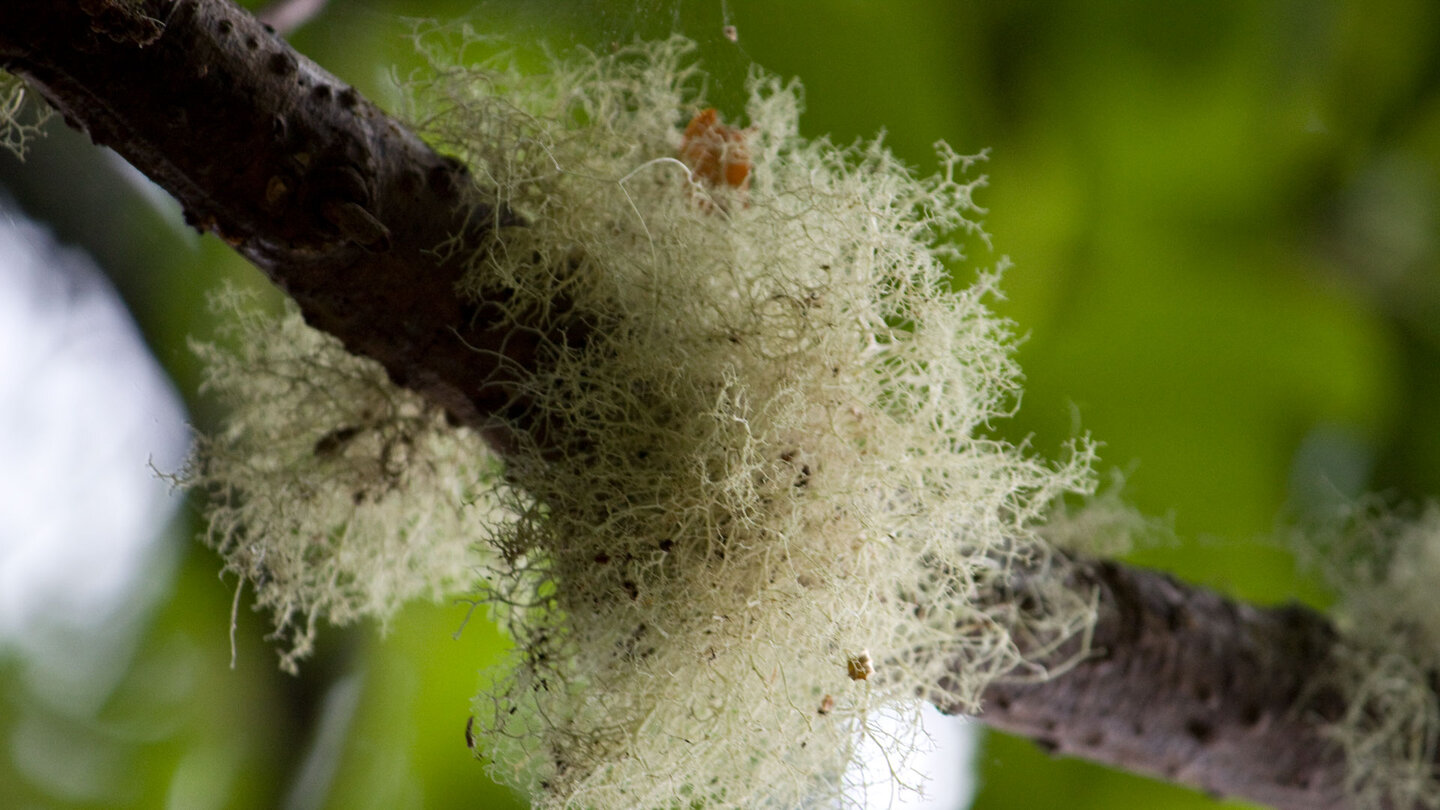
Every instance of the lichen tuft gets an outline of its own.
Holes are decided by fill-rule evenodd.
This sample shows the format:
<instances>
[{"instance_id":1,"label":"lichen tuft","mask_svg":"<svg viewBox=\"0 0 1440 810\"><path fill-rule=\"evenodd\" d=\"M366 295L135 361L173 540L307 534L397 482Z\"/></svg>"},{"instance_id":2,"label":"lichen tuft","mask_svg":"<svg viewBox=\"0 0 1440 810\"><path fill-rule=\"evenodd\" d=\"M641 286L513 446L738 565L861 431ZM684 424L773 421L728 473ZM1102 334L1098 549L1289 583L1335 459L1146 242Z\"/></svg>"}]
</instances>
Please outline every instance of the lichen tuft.
<instances>
[{"instance_id":1,"label":"lichen tuft","mask_svg":"<svg viewBox=\"0 0 1440 810\"><path fill-rule=\"evenodd\" d=\"M974 159L938 146L939 174L919 179L878 141L845 146L799 137L800 87L754 73L744 125L703 118L714 142L686 147L686 126L709 108L683 39L557 61L546 75L438 62L434 78L417 86L416 120L432 142L468 163L479 195L520 215L525 224L498 228L476 252L463 289L502 307L541 340L537 363L516 394L528 407L507 432L521 437L485 490L475 486L494 461L422 403L290 316L281 328L244 325L239 355L210 350L211 384L238 407L227 431L205 443L199 479L216 493L209 537L296 640L288 661L308 650L316 619L388 613L400 598L471 582L516 642L512 660L475 701L477 746L503 780L533 793L538 807L726 809L844 802L846 768L861 739L886 739L898 773L921 733L872 723L879 714L915 718L919 699L976 709L986 684L1031 662L1094 621L1089 597L1063 588L1065 562L1037 535L1036 524L1061 495L1091 490L1091 447L1082 441L1058 464L994 438L987 427L1014 409L1020 382L1009 324L988 310L1001 267L956 290L948 264L961 258L948 239L966 233L981 239ZM592 326L584 344L546 341L577 318ZM680 159L724 149L710 174ZM1024 609L1007 596L1019 572L1029 573ZM543 442L526 428L547 425Z\"/></svg>"},{"instance_id":2,"label":"lichen tuft","mask_svg":"<svg viewBox=\"0 0 1440 810\"><path fill-rule=\"evenodd\" d=\"M44 133L44 126L53 113L48 105L30 99L31 94L26 83L19 76L0 71L0 150L8 151L24 160L30 143Z\"/></svg>"},{"instance_id":3,"label":"lichen tuft","mask_svg":"<svg viewBox=\"0 0 1440 810\"><path fill-rule=\"evenodd\" d=\"M208 495L206 540L225 558L225 569L254 589L256 608L272 612L276 638L282 641L281 664L289 672L311 652L319 620L343 626L361 618L388 619L403 603L420 598L437 598L471 587L485 558L475 527L495 518L498 503L488 485L497 463L476 435L447 426L442 413L415 394L392 385L378 363L348 354L336 339L308 327L291 303L280 316L267 315L244 295L228 288L215 296L213 306L228 322L213 341L192 343L206 369L203 392L210 392L230 409L223 432L199 439L194 457L178 478Z\"/></svg>"},{"instance_id":4,"label":"lichen tuft","mask_svg":"<svg viewBox=\"0 0 1440 810\"><path fill-rule=\"evenodd\" d=\"M1090 621L1088 600L1060 590L1025 616L997 595L1016 568L1053 563L1033 527L1058 494L1090 489L1088 445L1057 466L988 436L986 424L1010 414L1020 385L1008 324L987 310L999 270L954 290L947 262L960 256L944 239L956 233L980 235L973 159L938 146L939 174L919 179L877 141L845 147L799 137L800 89L754 73L743 130L726 129L726 144L751 163L744 183L714 183L686 164L686 127L708 108L682 39L559 63L546 75L449 65L421 90L426 133L475 169L481 192L523 216L526 224L500 229L476 256L468 281L473 294L501 287L516 318L531 322L562 291L568 306L534 329L558 332L577 312L606 327L582 347L550 345L525 394L534 423L564 426L575 442L556 464L552 446L522 446L509 460L504 488L517 516L492 539L503 561L487 587L517 645L513 670L476 702L498 773L556 807L793 806L837 792L849 756L879 707L899 714L922 696L976 708L984 684L1024 662L1017 639L1055 641Z\"/></svg>"},{"instance_id":5,"label":"lichen tuft","mask_svg":"<svg viewBox=\"0 0 1440 810\"><path fill-rule=\"evenodd\" d=\"M1440 582L1440 505L1429 504L1416 514L1386 508L1375 498L1344 506L1334 524L1307 532L1325 551L1319 565L1340 596L1333 611L1341 639L1332 655L1333 663L1319 687L1337 690L1349 709L1326 730L1345 750L1347 766L1346 787L1360 808L1413 807L1440 808L1440 771L1435 764L1440 754L1440 702L1436 698L1434 673L1440 670L1440 611L1435 610L1434 583Z\"/></svg>"}]
</instances>

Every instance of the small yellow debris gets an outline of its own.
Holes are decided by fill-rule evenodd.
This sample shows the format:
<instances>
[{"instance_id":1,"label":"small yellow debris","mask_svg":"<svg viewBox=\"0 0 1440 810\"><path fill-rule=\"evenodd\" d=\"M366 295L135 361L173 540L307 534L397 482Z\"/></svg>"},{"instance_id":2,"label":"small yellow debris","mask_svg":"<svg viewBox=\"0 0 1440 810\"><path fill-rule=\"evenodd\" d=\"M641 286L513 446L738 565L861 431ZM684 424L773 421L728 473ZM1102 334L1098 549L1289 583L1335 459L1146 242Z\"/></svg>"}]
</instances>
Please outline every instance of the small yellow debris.
<instances>
[{"instance_id":1,"label":"small yellow debris","mask_svg":"<svg viewBox=\"0 0 1440 810\"><path fill-rule=\"evenodd\" d=\"M847 663L847 673L850 678L855 681L867 680L875 671L872 658L867 650L862 650L859 654L848 658Z\"/></svg>"}]
</instances>

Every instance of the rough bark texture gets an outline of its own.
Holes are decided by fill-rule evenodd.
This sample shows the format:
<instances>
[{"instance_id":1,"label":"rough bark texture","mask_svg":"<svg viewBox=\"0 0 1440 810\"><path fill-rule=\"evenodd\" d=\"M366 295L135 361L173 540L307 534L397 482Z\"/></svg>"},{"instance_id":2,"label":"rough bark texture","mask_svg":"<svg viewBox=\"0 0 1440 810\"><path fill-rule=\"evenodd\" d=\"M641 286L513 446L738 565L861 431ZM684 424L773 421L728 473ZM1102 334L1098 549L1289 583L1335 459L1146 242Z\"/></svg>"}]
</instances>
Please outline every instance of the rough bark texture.
<instances>
[{"instance_id":1,"label":"rough bark texture","mask_svg":"<svg viewBox=\"0 0 1440 810\"><path fill-rule=\"evenodd\" d=\"M986 690L983 720L992 727L1031 738L1054 755L1075 756L1199 788L1218 797L1237 797L1290 810L1327 810L1351 807L1343 790L1344 754L1322 734L1324 726L1344 715L1344 696L1322 686L1337 637L1327 619L1303 607L1259 608L1235 602L1161 574L1102 561L1079 566L1076 585L1098 593L1099 619L1091 639L1091 654L1059 677L1040 683L998 683ZM1055 654L1054 661L1067 661L1077 653L1078 640Z\"/></svg>"},{"instance_id":2,"label":"rough bark texture","mask_svg":"<svg viewBox=\"0 0 1440 810\"><path fill-rule=\"evenodd\" d=\"M464 198L470 183L463 169L430 149L415 136L226 0L5 0L0 3L0 65L30 80L72 124L119 153L182 201L191 223L228 241L297 301L311 324L339 337L351 351L379 360L398 383L420 391L461 423L484 429L502 451L510 440L495 417L525 407L513 394L514 370L535 366L535 334L492 305L468 302L454 292L462 264L435 251L453 236L474 244L512 217ZM1240 605L1158 574L1099 562L1081 567L1079 586L1097 588L1100 616L1090 657L1049 683L995 685L986 694L990 725L1037 739L1048 749L1294 810L1345 807L1341 754L1322 737L1322 724L1345 708L1339 694L1309 688L1326 668L1336 634L1322 617L1300 608L1261 609ZM583 341L586 327L577 324L564 338Z\"/></svg>"},{"instance_id":3,"label":"rough bark texture","mask_svg":"<svg viewBox=\"0 0 1440 810\"><path fill-rule=\"evenodd\" d=\"M309 323L340 338L350 351L377 359L398 384L414 389L446 409L455 421L481 429L502 450L510 441L496 415L514 416L524 405L514 394L515 370L535 366L536 334L500 313L503 289L478 306L456 294L454 286L463 272L466 252L438 256L439 247L454 240L474 245L512 218L469 197L471 184L463 166L436 153L408 130L227 0L6 0L0 4L0 65L30 81L71 125L87 132L95 143L112 148L180 200L192 226L216 234L249 259L297 302Z\"/></svg>"}]
</instances>

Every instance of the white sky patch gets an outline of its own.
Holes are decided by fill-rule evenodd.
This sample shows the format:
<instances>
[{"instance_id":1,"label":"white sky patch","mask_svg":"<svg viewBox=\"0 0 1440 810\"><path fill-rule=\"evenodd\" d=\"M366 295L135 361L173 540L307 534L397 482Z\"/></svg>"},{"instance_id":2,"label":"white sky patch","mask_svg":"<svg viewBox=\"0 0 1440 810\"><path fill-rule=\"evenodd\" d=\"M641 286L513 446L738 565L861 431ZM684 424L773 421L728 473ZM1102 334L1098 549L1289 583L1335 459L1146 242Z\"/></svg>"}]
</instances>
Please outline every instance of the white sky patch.
<instances>
[{"instance_id":1,"label":"white sky patch","mask_svg":"<svg viewBox=\"0 0 1440 810\"><path fill-rule=\"evenodd\" d=\"M869 810L965 810L971 806L978 786L976 767L979 726L967 718L943 715L930 704L920 703L917 710L920 714L922 740L892 740L892 736L913 734L911 723L892 714L873 718L879 732L865 740L855 761L846 775L847 799ZM895 761L892 751L912 747L915 751L902 761Z\"/></svg>"},{"instance_id":2,"label":"white sky patch","mask_svg":"<svg viewBox=\"0 0 1440 810\"><path fill-rule=\"evenodd\" d=\"M151 469L177 470L185 455L189 437L179 396L149 353L120 299L86 255L57 245L51 236L0 201L0 653L17 650L25 661L29 687L54 706L62 697L76 712L97 704L128 659L131 631L153 595L168 586L172 553L159 539L179 500Z\"/></svg>"}]
</instances>

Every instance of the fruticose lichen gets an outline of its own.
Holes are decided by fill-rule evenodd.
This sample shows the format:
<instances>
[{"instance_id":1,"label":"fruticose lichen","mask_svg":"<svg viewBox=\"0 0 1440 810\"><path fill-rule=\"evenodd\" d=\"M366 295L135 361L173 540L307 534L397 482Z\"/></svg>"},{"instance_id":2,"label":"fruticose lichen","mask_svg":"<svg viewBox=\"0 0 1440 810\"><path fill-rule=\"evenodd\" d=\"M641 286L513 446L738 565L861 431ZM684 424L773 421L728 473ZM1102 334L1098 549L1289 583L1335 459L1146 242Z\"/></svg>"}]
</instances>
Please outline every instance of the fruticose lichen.
<instances>
[{"instance_id":1,"label":"fruticose lichen","mask_svg":"<svg viewBox=\"0 0 1440 810\"><path fill-rule=\"evenodd\" d=\"M1440 581L1440 506L1431 503L1416 516L1401 515L1370 500L1346 507L1337 525L1321 532L1330 556L1322 565L1341 597L1333 612L1342 637L1333 655L1334 663L1323 686L1336 689L1344 696L1349 710L1327 730L1345 751L1347 764L1346 787L1361 808L1415 807L1440 808L1440 771L1435 764L1440 753L1440 703L1436 696L1435 673L1440 672L1440 614L1435 597L1435 583Z\"/></svg>"},{"instance_id":2,"label":"fruticose lichen","mask_svg":"<svg viewBox=\"0 0 1440 810\"><path fill-rule=\"evenodd\" d=\"M256 608L270 611L282 647L281 664L289 672L311 651L320 618L342 626L362 617L386 620L406 601L448 595L471 587L483 558L477 527L497 516L498 502L485 484L497 465L476 435L446 425L443 414L412 392L395 387L377 363L348 354L336 339L308 327L292 304L279 316L266 316L248 297L227 289L215 297L215 311L232 322L220 329L218 342L193 344L206 367L204 388L231 406L223 432L198 439L196 455L180 478L209 494L207 541L224 556L226 569L254 588Z\"/></svg>"},{"instance_id":3,"label":"fruticose lichen","mask_svg":"<svg viewBox=\"0 0 1440 810\"><path fill-rule=\"evenodd\" d=\"M686 124L708 106L683 40L557 62L547 75L438 62L434 79L418 86L415 119L435 145L464 159L477 178L477 192L524 217L475 250L467 291L505 289L514 316L546 335L545 313L601 324L583 346L546 345L525 385L526 423L564 426L564 444L521 441L483 491L477 485L494 461L379 372L287 319L284 333L247 329L239 359L213 354L236 411L231 429L208 444L204 480L227 497L212 512L211 538L285 625L304 617L302 653L314 619L385 613L403 597L456 585L481 593L516 643L512 662L475 701L480 749L499 777L536 795L537 806L594 808L820 806L839 800L847 761L879 708L907 718L922 698L976 708L984 685L1027 664L1092 621L1088 597L1062 588L1063 563L1036 534L1036 523L1060 495L1091 488L1089 445L1054 464L990 436L986 426L1013 409L1020 385L1007 323L986 309L998 271L961 290L951 286L952 235L979 235L972 159L939 147L940 173L920 180L877 141L844 147L799 137L800 88L757 73L751 78L745 129L727 129L724 143L750 164L744 185L708 180L680 161ZM1004 595L1019 570L1056 572L1051 590L1033 582L1023 609ZM395 577L390 560L404 548L405 576ZM317 452L344 432L340 454Z\"/></svg>"},{"instance_id":4,"label":"fruticose lichen","mask_svg":"<svg viewBox=\"0 0 1440 810\"><path fill-rule=\"evenodd\" d=\"M43 127L52 112L48 105L28 103L29 89L23 80L15 75L0 71L0 148L23 159L31 141L43 133Z\"/></svg>"}]
</instances>

